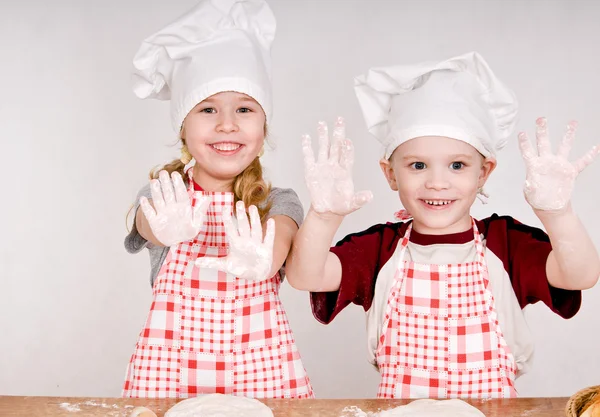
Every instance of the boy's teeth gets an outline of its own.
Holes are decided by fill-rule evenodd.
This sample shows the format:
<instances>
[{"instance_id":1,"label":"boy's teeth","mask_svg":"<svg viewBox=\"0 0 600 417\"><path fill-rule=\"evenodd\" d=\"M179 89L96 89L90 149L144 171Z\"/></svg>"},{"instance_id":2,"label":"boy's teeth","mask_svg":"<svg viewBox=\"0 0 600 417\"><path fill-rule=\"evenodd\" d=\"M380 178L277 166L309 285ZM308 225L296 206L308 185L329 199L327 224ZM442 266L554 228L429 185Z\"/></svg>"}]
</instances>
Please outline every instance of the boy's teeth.
<instances>
[{"instance_id":1,"label":"boy's teeth","mask_svg":"<svg viewBox=\"0 0 600 417\"><path fill-rule=\"evenodd\" d=\"M216 149L222 151L232 151L237 149L241 146L240 144L230 143L219 143L211 145Z\"/></svg>"},{"instance_id":2,"label":"boy's teeth","mask_svg":"<svg viewBox=\"0 0 600 417\"><path fill-rule=\"evenodd\" d=\"M431 200L425 200L426 203L430 205L434 205L438 206L442 205L446 205L450 203L451 203L451 201L447 201Z\"/></svg>"}]
</instances>

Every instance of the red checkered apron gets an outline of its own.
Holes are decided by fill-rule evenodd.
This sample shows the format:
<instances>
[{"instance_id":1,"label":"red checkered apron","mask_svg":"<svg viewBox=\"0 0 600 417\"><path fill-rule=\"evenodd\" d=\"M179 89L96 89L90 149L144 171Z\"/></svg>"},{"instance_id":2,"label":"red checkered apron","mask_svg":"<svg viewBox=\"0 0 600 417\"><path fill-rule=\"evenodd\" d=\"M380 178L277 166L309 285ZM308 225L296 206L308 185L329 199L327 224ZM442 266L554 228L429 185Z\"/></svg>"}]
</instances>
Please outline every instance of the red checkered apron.
<instances>
[{"instance_id":1,"label":"red checkered apron","mask_svg":"<svg viewBox=\"0 0 600 417\"><path fill-rule=\"evenodd\" d=\"M195 239L171 247L154 283L151 309L129 364L122 395L128 397L191 397L204 393L219 393L261 398L302 398L313 397L312 389L304 368L278 294L280 283L280 273L265 281L248 281L214 269L196 267L194 261L201 256L226 256L228 251L222 218L222 211L233 211L233 193L202 192L212 198L205 223ZM189 191L194 205L198 202L190 185Z\"/></svg>"},{"instance_id":2,"label":"red checkered apron","mask_svg":"<svg viewBox=\"0 0 600 417\"><path fill-rule=\"evenodd\" d=\"M388 299L376 357L381 375L378 397L389 398L480 398L517 397L514 385L516 366L499 326L492 293L489 288L488 274L481 237L473 221L474 238L477 254L474 262L442 265L422 264L403 260L409 240L412 224L411 222L398 248L401 252L392 287Z\"/></svg>"}]
</instances>

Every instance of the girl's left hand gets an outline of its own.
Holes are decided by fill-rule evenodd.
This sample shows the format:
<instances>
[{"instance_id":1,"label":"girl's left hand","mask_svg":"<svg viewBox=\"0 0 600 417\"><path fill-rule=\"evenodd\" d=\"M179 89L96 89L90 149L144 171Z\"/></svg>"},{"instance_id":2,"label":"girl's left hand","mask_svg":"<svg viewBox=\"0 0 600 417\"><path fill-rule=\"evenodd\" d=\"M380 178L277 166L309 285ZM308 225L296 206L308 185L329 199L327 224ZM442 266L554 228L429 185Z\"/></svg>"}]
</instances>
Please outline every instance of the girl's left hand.
<instances>
[{"instance_id":1,"label":"girl's left hand","mask_svg":"<svg viewBox=\"0 0 600 417\"><path fill-rule=\"evenodd\" d=\"M234 275L239 278L256 281L268 279L272 267L273 257L273 249L275 233L275 224L273 218L267 221L266 233L263 240L263 232L258 211L255 205L249 206L250 218L249 224L244 203L240 200L236 205L237 228L234 224L232 218L228 213L223 215L225 229L229 242L229 254L225 257L201 257L195 261L196 266L217 269Z\"/></svg>"},{"instance_id":2,"label":"girl's left hand","mask_svg":"<svg viewBox=\"0 0 600 417\"><path fill-rule=\"evenodd\" d=\"M519 133L519 145L527 170L524 192L527 201L535 210L554 211L560 211L567 207L570 200L576 177L585 167L592 163L594 159L600 152L600 146L595 146L585 155L575 162L569 162L568 157L574 140L577 123L573 121L568 124L566 132L556 154L553 154L548 136L546 118L537 118L536 125L537 152L535 152L525 132Z\"/></svg>"}]
</instances>

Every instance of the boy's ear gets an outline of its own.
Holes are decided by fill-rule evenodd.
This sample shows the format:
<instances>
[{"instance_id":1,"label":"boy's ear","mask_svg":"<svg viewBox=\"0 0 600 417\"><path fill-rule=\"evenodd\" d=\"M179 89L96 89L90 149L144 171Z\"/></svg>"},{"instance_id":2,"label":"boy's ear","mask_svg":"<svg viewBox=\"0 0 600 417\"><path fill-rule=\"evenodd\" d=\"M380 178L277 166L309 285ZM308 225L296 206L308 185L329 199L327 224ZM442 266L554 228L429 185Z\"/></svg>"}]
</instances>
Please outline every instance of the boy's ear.
<instances>
[{"instance_id":1,"label":"boy's ear","mask_svg":"<svg viewBox=\"0 0 600 417\"><path fill-rule=\"evenodd\" d=\"M382 158L379 163L383 173L386 178L391 189L398 192L398 187L394 172L394 170L390 160Z\"/></svg>"},{"instance_id":2,"label":"boy's ear","mask_svg":"<svg viewBox=\"0 0 600 417\"><path fill-rule=\"evenodd\" d=\"M483 187L488 179L490 175L496 167L497 163L496 159L492 157L488 157L484 159L482 165L480 175L478 180L478 184L479 188Z\"/></svg>"}]
</instances>

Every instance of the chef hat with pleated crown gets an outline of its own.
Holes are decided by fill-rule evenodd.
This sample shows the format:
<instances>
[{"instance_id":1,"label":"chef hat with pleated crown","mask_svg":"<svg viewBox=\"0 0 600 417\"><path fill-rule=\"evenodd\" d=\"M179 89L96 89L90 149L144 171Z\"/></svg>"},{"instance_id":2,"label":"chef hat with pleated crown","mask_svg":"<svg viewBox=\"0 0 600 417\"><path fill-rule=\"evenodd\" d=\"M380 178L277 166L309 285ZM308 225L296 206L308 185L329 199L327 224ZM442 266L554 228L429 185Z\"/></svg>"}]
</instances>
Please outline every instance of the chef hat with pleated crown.
<instances>
[{"instance_id":1,"label":"chef hat with pleated crown","mask_svg":"<svg viewBox=\"0 0 600 417\"><path fill-rule=\"evenodd\" d=\"M496 77L482 57L475 51L436 63L426 63L375 68L370 69L366 74L355 78L355 92L369 131L382 143L385 149L385 158L389 159L395 149L401 144L413 138L424 136L443 136L467 142L478 150L485 157L495 157L498 150L504 147L517 122L518 103L515 94Z\"/></svg>"},{"instance_id":2,"label":"chef hat with pleated crown","mask_svg":"<svg viewBox=\"0 0 600 417\"><path fill-rule=\"evenodd\" d=\"M256 100L262 107L269 123L272 113L270 48L276 32L276 19L265 0L201 0L197 6L169 25L144 40L133 61L135 66L133 89L137 97L170 100L172 127L178 132L190 110L203 100L219 92L232 91L246 94Z\"/></svg>"}]
</instances>

